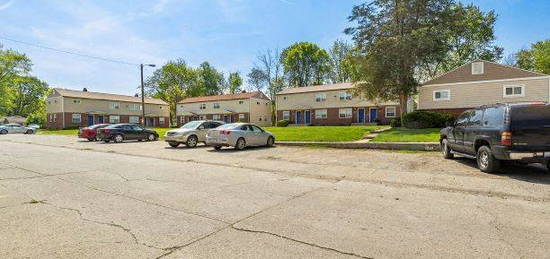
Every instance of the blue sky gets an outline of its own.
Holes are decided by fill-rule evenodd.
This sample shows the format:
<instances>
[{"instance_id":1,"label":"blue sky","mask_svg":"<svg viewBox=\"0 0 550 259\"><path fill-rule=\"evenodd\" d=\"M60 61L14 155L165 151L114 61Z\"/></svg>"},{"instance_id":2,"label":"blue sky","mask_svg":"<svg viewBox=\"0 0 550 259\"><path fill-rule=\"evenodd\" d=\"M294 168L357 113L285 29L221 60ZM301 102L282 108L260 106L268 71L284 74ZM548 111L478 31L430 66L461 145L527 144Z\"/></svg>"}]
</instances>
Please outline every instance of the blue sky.
<instances>
[{"instance_id":1,"label":"blue sky","mask_svg":"<svg viewBox=\"0 0 550 259\"><path fill-rule=\"evenodd\" d=\"M311 41L327 49L337 38L348 39L342 32L348 26L347 19L354 5L364 2L359 0L147 0L101 0L97 1L59 0L0 0L0 36L56 48L135 63L153 63L160 65L169 60L182 58L195 67L206 60L225 73L239 71L244 76L252 66L258 52L268 49L283 48L297 41ZM53 52L0 39L4 46L26 53L34 63L33 74L46 81L52 86L79 89L86 87L91 90L124 94L134 94L139 83L139 68L132 66L110 63ZM550 38L550 0L462 0L467 3L473 2L486 11L493 9L499 14L496 30L499 45L503 46L507 55L536 41ZM152 69L147 69L146 75L151 74Z\"/></svg>"}]
</instances>

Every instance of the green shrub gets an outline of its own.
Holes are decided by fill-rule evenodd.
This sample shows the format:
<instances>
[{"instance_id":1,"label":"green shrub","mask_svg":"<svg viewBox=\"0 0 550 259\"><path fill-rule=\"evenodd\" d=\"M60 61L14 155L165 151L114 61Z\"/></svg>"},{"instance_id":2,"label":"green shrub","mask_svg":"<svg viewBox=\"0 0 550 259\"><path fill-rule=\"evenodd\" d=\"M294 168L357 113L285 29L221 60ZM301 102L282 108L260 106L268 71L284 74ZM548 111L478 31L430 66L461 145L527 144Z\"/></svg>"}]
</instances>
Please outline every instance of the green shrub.
<instances>
[{"instance_id":1,"label":"green shrub","mask_svg":"<svg viewBox=\"0 0 550 259\"><path fill-rule=\"evenodd\" d=\"M277 127L287 127L289 125L289 121L287 120L281 120L277 122Z\"/></svg>"},{"instance_id":2,"label":"green shrub","mask_svg":"<svg viewBox=\"0 0 550 259\"><path fill-rule=\"evenodd\" d=\"M395 128L396 127L401 127L401 118L395 118L390 121L390 126Z\"/></svg>"},{"instance_id":3,"label":"green shrub","mask_svg":"<svg viewBox=\"0 0 550 259\"><path fill-rule=\"evenodd\" d=\"M442 128L446 126L446 124L455 120L454 116L450 114L436 112L422 111L414 111L416 112L407 113L402 119L402 125L407 128L415 129L432 128Z\"/></svg>"}]
</instances>

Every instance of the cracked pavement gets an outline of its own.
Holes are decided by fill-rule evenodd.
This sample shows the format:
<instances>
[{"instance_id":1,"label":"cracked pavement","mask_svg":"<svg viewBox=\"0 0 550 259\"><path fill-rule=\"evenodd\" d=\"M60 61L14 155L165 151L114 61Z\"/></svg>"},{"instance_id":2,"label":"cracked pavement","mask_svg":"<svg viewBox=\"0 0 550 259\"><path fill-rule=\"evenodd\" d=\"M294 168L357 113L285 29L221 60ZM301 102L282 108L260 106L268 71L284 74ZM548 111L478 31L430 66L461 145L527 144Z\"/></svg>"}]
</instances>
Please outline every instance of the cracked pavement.
<instances>
[{"instance_id":1,"label":"cracked pavement","mask_svg":"<svg viewBox=\"0 0 550 259\"><path fill-rule=\"evenodd\" d=\"M210 148L169 148L162 142L111 144L82 142L73 137L29 135L7 135L0 138L0 258L322 258L461 258L472 257L503 258L548 258L550 245L550 174L538 166L523 167L513 165L502 175L481 174L468 159L442 160L437 153L419 153L405 154L385 151L279 147L249 149L240 153L229 149L214 153Z\"/></svg>"}]
</instances>

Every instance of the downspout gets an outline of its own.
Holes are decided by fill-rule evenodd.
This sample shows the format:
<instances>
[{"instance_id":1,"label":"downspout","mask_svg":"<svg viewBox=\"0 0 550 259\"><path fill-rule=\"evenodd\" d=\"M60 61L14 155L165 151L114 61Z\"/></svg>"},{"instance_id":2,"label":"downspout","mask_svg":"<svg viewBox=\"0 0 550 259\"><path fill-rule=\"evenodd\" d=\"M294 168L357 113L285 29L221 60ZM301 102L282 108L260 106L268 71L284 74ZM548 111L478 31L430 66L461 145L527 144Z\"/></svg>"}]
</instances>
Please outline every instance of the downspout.
<instances>
[{"instance_id":1,"label":"downspout","mask_svg":"<svg viewBox=\"0 0 550 259\"><path fill-rule=\"evenodd\" d=\"M62 127L64 130L66 125L65 122L65 115L64 102L64 98L65 97L61 96L61 100L62 116Z\"/></svg>"}]
</instances>

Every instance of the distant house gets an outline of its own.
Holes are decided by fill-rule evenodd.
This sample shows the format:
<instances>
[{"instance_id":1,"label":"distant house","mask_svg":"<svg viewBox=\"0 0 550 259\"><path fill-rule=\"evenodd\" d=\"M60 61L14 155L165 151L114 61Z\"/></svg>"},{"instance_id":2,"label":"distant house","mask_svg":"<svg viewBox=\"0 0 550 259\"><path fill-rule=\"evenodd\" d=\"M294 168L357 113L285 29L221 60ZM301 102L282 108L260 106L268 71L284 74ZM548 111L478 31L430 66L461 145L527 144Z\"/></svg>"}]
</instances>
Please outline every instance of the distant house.
<instances>
[{"instance_id":1,"label":"distant house","mask_svg":"<svg viewBox=\"0 0 550 259\"><path fill-rule=\"evenodd\" d=\"M141 123L142 119L142 112L141 97L140 97L94 92L90 92L85 89L83 91L55 88L46 100L47 112L47 128L54 129L60 129L74 127L81 127L103 123ZM147 126L156 127L169 127L169 105L160 99L150 98L145 98L145 121Z\"/></svg>"},{"instance_id":2,"label":"distant house","mask_svg":"<svg viewBox=\"0 0 550 259\"><path fill-rule=\"evenodd\" d=\"M419 89L418 110L425 110L445 112L457 114L462 112L467 109L479 106L497 103L535 101L550 102L550 76L545 74L528 71L513 67L481 60L477 60L466 64L425 83Z\"/></svg>"},{"instance_id":3,"label":"distant house","mask_svg":"<svg viewBox=\"0 0 550 259\"><path fill-rule=\"evenodd\" d=\"M190 121L199 120L214 120L223 121L227 123L236 122L247 122L254 123L261 126L267 126L271 125L271 101L262 92L244 92L246 93L229 94L197 97L187 98L177 104L177 111L178 125L184 124Z\"/></svg>"},{"instance_id":4,"label":"distant house","mask_svg":"<svg viewBox=\"0 0 550 259\"><path fill-rule=\"evenodd\" d=\"M17 115L15 116L9 116L0 118L0 124L3 124L14 123L22 125L26 124L26 118L21 116L17 116Z\"/></svg>"},{"instance_id":5,"label":"distant house","mask_svg":"<svg viewBox=\"0 0 550 259\"><path fill-rule=\"evenodd\" d=\"M278 93L276 102L277 106L277 120L288 120L291 124L300 125L344 125L374 123L389 123L390 120L399 116L400 110L398 102L381 102L374 100L370 100L359 96L355 96L350 92L354 86L350 83L343 83L339 84L333 84L304 87L288 88Z\"/></svg>"}]
</instances>

